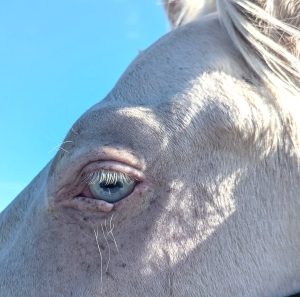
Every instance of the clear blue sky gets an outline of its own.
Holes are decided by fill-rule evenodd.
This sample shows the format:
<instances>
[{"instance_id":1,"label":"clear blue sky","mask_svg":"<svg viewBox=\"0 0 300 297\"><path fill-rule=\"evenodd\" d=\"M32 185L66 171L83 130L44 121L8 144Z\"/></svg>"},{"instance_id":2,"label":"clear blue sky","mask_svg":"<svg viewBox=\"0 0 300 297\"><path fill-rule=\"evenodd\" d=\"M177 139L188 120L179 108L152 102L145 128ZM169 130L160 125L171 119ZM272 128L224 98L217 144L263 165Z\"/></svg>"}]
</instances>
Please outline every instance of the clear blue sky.
<instances>
[{"instance_id":1,"label":"clear blue sky","mask_svg":"<svg viewBox=\"0 0 300 297\"><path fill-rule=\"evenodd\" d=\"M129 64L137 54L139 49L144 49L150 45L167 31L168 26L159 0L46 0L11 0L2 2L0 13L0 129L1 134L0 151L0 212L23 189L53 156L71 125L83 112L106 95Z\"/></svg>"}]
</instances>

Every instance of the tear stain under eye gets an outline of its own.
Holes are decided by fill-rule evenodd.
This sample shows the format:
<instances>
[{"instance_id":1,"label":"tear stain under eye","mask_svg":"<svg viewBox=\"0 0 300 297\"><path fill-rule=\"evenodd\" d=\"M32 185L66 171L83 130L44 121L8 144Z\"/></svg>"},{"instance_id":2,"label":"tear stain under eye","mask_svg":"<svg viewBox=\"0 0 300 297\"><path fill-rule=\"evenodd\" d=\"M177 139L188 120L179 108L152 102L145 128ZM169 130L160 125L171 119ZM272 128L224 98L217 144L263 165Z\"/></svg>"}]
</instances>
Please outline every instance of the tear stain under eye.
<instances>
[{"instance_id":1,"label":"tear stain under eye","mask_svg":"<svg viewBox=\"0 0 300 297\"><path fill-rule=\"evenodd\" d=\"M135 182L135 179L131 178L127 174L110 170L99 170L101 171L92 172L86 175L87 176L83 179L89 184L103 183L105 185L109 185L114 184L114 185L118 182L126 183L129 184Z\"/></svg>"}]
</instances>

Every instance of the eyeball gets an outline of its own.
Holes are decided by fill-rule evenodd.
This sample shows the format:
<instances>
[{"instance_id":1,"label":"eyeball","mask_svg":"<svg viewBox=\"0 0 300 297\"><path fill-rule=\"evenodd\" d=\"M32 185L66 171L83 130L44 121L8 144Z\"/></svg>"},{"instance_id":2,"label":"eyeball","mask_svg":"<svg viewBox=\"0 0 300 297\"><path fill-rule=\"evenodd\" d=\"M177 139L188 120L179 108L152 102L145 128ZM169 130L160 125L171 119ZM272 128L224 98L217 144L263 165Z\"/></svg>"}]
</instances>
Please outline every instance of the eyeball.
<instances>
[{"instance_id":1,"label":"eyeball","mask_svg":"<svg viewBox=\"0 0 300 297\"><path fill-rule=\"evenodd\" d=\"M89 189L94 199L103 200L107 202L112 203L116 202L126 197L133 192L134 189L137 184L137 181L127 175L123 173L109 170L101 170L101 171L94 173L90 176L90 180L88 181L89 185Z\"/></svg>"}]
</instances>

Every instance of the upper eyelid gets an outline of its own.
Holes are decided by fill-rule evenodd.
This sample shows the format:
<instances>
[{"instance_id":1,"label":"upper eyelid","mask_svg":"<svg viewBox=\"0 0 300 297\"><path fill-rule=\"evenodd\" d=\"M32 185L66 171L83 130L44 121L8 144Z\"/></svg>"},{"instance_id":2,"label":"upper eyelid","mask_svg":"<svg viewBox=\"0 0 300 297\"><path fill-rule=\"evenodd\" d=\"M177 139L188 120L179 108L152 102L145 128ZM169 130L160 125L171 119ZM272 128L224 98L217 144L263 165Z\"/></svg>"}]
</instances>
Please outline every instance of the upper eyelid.
<instances>
[{"instance_id":1,"label":"upper eyelid","mask_svg":"<svg viewBox=\"0 0 300 297\"><path fill-rule=\"evenodd\" d=\"M129 165L115 161L100 161L96 162L93 162L89 164L84 168L82 170L79 183L86 183L87 177L88 177L92 176L97 177L98 172L105 171L116 172L114 173L126 176L132 180L139 182L143 182L146 178L143 172Z\"/></svg>"},{"instance_id":2,"label":"upper eyelid","mask_svg":"<svg viewBox=\"0 0 300 297\"><path fill-rule=\"evenodd\" d=\"M86 183L91 184L100 183L104 181L106 181L105 178L109 178L108 179L107 183L111 183L117 180L117 179L121 179L122 181L129 182L134 181L138 181L136 178L132 177L127 174L123 172L119 172L114 170L101 169L103 170L98 170L87 174L84 179Z\"/></svg>"}]
</instances>

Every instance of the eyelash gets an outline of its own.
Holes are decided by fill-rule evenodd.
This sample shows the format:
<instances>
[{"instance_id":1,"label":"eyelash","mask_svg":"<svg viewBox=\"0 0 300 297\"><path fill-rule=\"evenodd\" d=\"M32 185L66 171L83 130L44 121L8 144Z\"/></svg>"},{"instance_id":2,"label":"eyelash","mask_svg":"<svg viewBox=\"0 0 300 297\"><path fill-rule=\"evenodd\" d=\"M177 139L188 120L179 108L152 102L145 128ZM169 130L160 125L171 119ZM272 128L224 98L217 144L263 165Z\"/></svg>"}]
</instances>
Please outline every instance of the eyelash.
<instances>
[{"instance_id":1,"label":"eyelash","mask_svg":"<svg viewBox=\"0 0 300 297\"><path fill-rule=\"evenodd\" d=\"M130 183L135 181L136 180L130 177L126 174L125 173L107 170L101 170L99 171L93 172L86 175L85 179L86 183L90 184L103 183L106 185L116 184L119 181L126 183Z\"/></svg>"}]
</instances>

